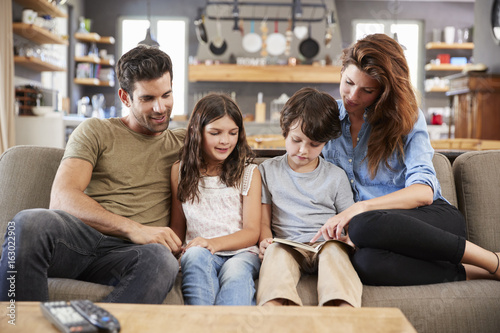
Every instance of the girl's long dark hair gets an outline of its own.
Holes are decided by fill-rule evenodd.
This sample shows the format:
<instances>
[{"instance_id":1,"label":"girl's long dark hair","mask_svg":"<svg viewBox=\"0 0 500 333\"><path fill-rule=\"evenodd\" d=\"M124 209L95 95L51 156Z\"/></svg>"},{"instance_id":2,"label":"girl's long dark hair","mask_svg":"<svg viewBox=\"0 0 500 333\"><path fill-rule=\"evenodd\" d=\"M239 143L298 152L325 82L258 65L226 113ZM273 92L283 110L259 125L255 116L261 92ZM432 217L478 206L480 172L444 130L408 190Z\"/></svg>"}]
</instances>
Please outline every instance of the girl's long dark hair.
<instances>
[{"instance_id":1,"label":"girl's long dark hair","mask_svg":"<svg viewBox=\"0 0 500 333\"><path fill-rule=\"evenodd\" d=\"M178 189L178 199L182 202L198 200L199 191L198 186L199 181L202 176L202 170L206 170L207 164L203 156L202 143L204 130L205 126L227 115L235 122L239 129L238 140L236 146L226 160L221 164L221 170L219 175L222 182L229 187L240 186L243 176L244 168L252 161L255 156L251 148L247 143L242 114L235 102L229 97L223 94L212 93L199 100L192 113L190 118L184 143L184 147L180 150L180 179Z\"/></svg>"}]
</instances>

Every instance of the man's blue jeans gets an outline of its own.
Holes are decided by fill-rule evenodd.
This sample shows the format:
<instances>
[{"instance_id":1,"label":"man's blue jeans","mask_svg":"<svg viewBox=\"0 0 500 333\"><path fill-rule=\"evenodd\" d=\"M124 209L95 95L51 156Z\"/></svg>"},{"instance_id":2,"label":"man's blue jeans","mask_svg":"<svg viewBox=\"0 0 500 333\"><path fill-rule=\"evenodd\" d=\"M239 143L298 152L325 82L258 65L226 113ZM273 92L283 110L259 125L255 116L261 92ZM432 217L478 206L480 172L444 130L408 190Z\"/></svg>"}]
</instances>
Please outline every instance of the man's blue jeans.
<instances>
[{"instance_id":1,"label":"man's blue jeans","mask_svg":"<svg viewBox=\"0 0 500 333\"><path fill-rule=\"evenodd\" d=\"M192 247L185 252L181 259L181 268L183 277L182 288L185 304L192 305L255 305L255 287L254 280L258 277L258 273L260 268L260 260L257 255L249 252L242 252L232 256L220 256L212 253L205 248L199 247Z\"/></svg>"},{"instance_id":2,"label":"man's blue jeans","mask_svg":"<svg viewBox=\"0 0 500 333\"><path fill-rule=\"evenodd\" d=\"M0 300L5 301L13 298L17 301L45 301L49 300L48 287L48 277L67 278L107 285L116 287L102 302L133 303L162 303L175 282L179 267L178 262L167 247L159 244L138 245L118 238L104 235L75 217L62 211L42 209L24 210L17 214L9 225L10 234L13 239L6 236L0 261ZM12 271L15 271L15 297L10 297L8 291L12 288L11 281ZM15 259L6 255L15 248ZM9 266L13 261L15 266Z\"/></svg>"}]
</instances>

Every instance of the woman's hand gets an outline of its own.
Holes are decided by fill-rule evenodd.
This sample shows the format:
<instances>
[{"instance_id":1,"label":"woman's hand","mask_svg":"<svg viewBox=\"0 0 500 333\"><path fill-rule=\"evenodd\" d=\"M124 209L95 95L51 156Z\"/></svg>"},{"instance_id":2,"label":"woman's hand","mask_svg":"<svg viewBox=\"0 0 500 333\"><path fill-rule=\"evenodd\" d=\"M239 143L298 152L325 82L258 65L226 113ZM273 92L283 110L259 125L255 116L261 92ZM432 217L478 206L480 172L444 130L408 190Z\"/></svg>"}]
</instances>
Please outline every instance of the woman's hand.
<instances>
[{"instance_id":1,"label":"woman's hand","mask_svg":"<svg viewBox=\"0 0 500 333\"><path fill-rule=\"evenodd\" d=\"M262 261L263 260L264 254L268 246L273 242L272 238L266 238L260 242L259 251L259 257Z\"/></svg>"},{"instance_id":2,"label":"woman's hand","mask_svg":"<svg viewBox=\"0 0 500 333\"><path fill-rule=\"evenodd\" d=\"M196 237L185 247L184 252L190 248L195 246L202 247L208 249L213 255L216 251L217 253L216 247L214 243L211 239L207 239L200 237Z\"/></svg>"},{"instance_id":3,"label":"woman's hand","mask_svg":"<svg viewBox=\"0 0 500 333\"><path fill-rule=\"evenodd\" d=\"M363 206L362 201L352 205L347 209L340 213L328 219L326 223L322 226L315 236L312 238L310 242L316 242L322 235L325 240L335 239L347 242L351 242L347 235L348 224L353 217L365 211ZM346 232L345 235L341 235L344 228Z\"/></svg>"}]
</instances>

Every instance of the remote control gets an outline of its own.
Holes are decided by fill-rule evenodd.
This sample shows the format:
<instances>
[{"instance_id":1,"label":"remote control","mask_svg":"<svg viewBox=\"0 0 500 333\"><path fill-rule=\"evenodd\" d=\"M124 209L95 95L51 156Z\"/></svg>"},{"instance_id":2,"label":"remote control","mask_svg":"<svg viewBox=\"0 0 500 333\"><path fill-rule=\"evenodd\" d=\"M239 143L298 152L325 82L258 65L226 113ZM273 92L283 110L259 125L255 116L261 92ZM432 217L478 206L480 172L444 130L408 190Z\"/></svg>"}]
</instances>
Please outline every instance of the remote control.
<instances>
[{"instance_id":1,"label":"remote control","mask_svg":"<svg viewBox=\"0 0 500 333\"><path fill-rule=\"evenodd\" d=\"M106 310L98 306L89 300L74 300L70 302L71 306L82 316L92 324L98 328L99 332L120 332L120 325L116 317L115 317L110 313Z\"/></svg>"},{"instance_id":2,"label":"remote control","mask_svg":"<svg viewBox=\"0 0 500 333\"><path fill-rule=\"evenodd\" d=\"M75 332L87 333L94 332L98 332L98 329L78 313L71 305L64 301L57 301L53 302L41 302L40 307L45 317L62 332L66 333Z\"/></svg>"}]
</instances>

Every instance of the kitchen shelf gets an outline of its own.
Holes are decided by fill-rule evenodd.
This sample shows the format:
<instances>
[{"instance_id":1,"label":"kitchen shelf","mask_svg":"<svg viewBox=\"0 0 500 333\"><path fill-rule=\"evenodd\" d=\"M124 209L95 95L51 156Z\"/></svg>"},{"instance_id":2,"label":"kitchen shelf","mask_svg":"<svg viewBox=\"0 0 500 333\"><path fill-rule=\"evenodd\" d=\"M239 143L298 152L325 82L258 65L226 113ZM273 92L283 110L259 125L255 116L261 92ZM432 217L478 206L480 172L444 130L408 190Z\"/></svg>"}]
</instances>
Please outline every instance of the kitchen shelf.
<instances>
[{"instance_id":1,"label":"kitchen shelf","mask_svg":"<svg viewBox=\"0 0 500 333\"><path fill-rule=\"evenodd\" d=\"M433 87L429 89L426 89L426 92L433 92L442 93L447 92L449 91L449 87Z\"/></svg>"},{"instance_id":2,"label":"kitchen shelf","mask_svg":"<svg viewBox=\"0 0 500 333\"><path fill-rule=\"evenodd\" d=\"M465 65L461 65L443 64L438 64L440 65L434 64L429 64L425 65L425 70L428 71L462 71L465 67Z\"/></svg>"},{"instance_id":3,"label":"kitchen shelf","mask_svg":"<svg viewBox=\"0 0 500 333\"><path fill-rule=\"evenodd\" d=\"M102 81L98 79L94 78L75 78L74 81L75 84L85 85L92 86L98 86L113 87L115 83L111 83L110 81Z\"/></svg>"},{"instance_id":4,"label":"kitchen shelf","mask_svg":"<svg viewBox=\"0 0 500 333\"><path fill-rule=\"evenodd\" d=\"M474 49L474 43L454 43L450 44L442 42L430 42L426 44L426 49L431 50L431 49L436 50L443 49L460 50L458 49L470 50Z\"/></svg>"},{"instance_id":5,"label":"kitchen shelf","mask_svg":"<svg viewBox=\"0 0 500 333\"><path fill-rule=\"evenodd\" d=\"M61 17L65 18L68 16L55 5L45 0L15 0L15 2L21 5L26 8L29 8L37 12L39 16L48 15L56 17Z\"/></svg>"},{"instance_id":6,"label":"kitchen shelf","mask_svg":"<svg viewBox=\"0 0 500 333\"><path fill-rule=\"evenodd\" d=\"M115 43L115 39L114 37L106 36L100 36L99 34L95 33L75 33L74 36L78 41L85 42L93 42L105 44L113 44Z\"/></svg>"},{"instance_id":7,"label":"kitchen shelf","mask_svg":"<svg viewBox=\"0 0 500 333\"><path fill-rule=\"evenodd\" d=\"M61 67L56 66L50 63L45 62L40 59L35 57L15 56L14 57L14 63L21 66L25 67L38 72L49 71L66 71L66 69Z\"/></svg>"},{"instance_id":8,"label":"kitchen shelf","mask_svg":"<svg viewBox=\"0 0 500 333\"><path fill-rule=\"evenodd\" d=\"M68 45L68 41L64 39L59 36L48 31L48 30L33 24L29 24L17 22L13 22L13 32L18 35L22 37L38 44L53 44Z\"/></svg>"},{"instance_id":9,"label":"kitchen shelf","mask_svg":"<svg viewBox=\"0 0 500 333\"><path fill-rule=\"evenodd\" d=\"M189 65L189 82L199 82L203 81L210 82L274 82L297 83L339 83L341 66L327 66L303 65L291 66L283 65L249 66L229 64L221 64L217 65Z\"/></svg>"},{"instance_id":10,"label":"kitchen shelf","mask_svg":"<svg viewBox=\"0 0 500 333\"><path fill-rule=\"evenodd\" d=\"M74 58L75 62L84 62L103 65L109 66L113 66L114 64L114 60L112 59L103 59L97 56L80 56Z\"/></svg>"}]
</instances>

